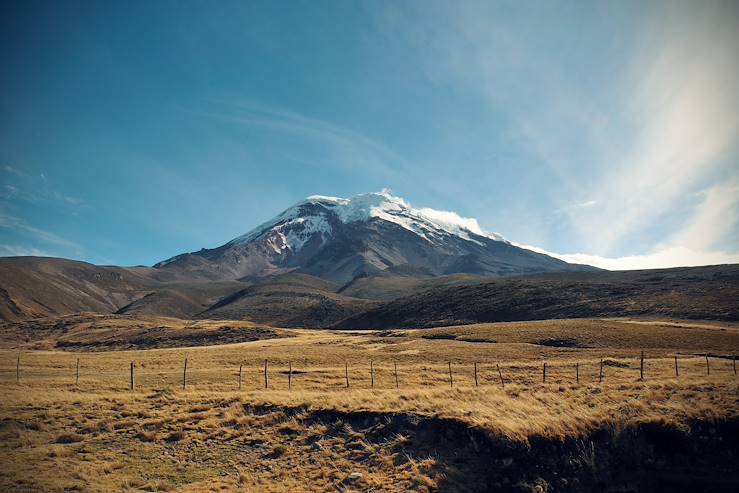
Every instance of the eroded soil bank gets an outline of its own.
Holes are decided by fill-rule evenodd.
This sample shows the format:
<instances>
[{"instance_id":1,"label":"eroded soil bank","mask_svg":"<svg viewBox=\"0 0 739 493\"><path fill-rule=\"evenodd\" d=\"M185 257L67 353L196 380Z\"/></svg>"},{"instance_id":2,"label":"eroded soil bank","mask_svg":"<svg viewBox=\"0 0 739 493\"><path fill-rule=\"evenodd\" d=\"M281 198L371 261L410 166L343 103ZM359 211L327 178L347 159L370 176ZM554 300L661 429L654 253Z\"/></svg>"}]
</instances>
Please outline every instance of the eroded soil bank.
<instances>
[{"instance_id":1,"label":"eroded soil bank","mask_svg":"<svg viewBox=\"0 0 739 493\"><path fill-rule=\"evenodd\" d=\"M32 405L17 405L0 415L0 491L82 491L89 492L128 491L214 492L219 491L264 492L298 491L487 492L614 492L739 491L739 420L695 421L680 426L671 421L645 423L620 428L606 425L584 437L560 439L530 437L527 442L494 435L486 428L474 428L460 420L401 413L319 410L301 406L255 405L241 398L189 399L164 389L134 399L117 396L74 400Z\"/></svg>"},{"instance_id":2,"label":"eroded soil bank","mask_svg":"<svg viewBox=\"0 0 739 493\"><path fill-rule=\"evenodd\" d=\"M736 491L739 487L739 420L726 420L711 422L693 422L684 429L678 429L673 424L651 423L617 429L613 427L603 428L585 437L560 440L533 436L527 444L493 436L485 430L474 429L459 421L422 417L407 414L339 413L322 411L312 413L305 418L305 422L333 423L327 435L342 434L347 428L359 432L371 443L394 442L397 461L435 458L434 463L426 473L428 477L435 478L437 491L566 492L690 492ZM263 408L254 412L270 412Z\"/></svg>"}]
</instances>

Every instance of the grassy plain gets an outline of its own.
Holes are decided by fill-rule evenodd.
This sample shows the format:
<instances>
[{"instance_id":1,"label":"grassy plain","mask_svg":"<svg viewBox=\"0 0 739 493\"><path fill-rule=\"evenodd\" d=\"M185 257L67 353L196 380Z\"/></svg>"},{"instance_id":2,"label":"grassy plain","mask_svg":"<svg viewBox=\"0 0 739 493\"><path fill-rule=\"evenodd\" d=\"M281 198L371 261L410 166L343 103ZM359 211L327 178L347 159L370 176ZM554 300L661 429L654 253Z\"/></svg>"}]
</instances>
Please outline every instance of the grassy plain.
<instances>
[{"instance_id":1,"label":"grassy plain","mask_svg":"<svg viewBox=\"0 0 739 493\"><path fill-rule=\"evenodd\" d=\"M2 491L426 491L483 491L490 486L487 470L493 467L478 443L484 439L506 443L506 456L496 458L504 469L520 447L530 451L538 439L581 440L573 452L577 467L594 469L587 447L592 433L654 423L687 433L696 422L739 419L739 378L735 376L732 357L739 352L739 328L725 324L664 321L559 320L375 332L347 332L304 330L277 331L282 337L225 345L121 351L68 351L31 349L33 340L0 350L0 442ZM135 389L129 390L130 362L135 362ZM645 353L645 380L640 380L640 351ZM183 389L183 363L188 358L187 387ZM80 362L80 382L75 384L77 358ZM20 354L20 382L16 381L16 365ZM267 389L264 382L264 360L267 364ZM547 362L547 379L543 379L543 363ZM677 355L679 376L674 376ZM242 366L242 387L237 383Z\"/></svg>"}]
</instances>

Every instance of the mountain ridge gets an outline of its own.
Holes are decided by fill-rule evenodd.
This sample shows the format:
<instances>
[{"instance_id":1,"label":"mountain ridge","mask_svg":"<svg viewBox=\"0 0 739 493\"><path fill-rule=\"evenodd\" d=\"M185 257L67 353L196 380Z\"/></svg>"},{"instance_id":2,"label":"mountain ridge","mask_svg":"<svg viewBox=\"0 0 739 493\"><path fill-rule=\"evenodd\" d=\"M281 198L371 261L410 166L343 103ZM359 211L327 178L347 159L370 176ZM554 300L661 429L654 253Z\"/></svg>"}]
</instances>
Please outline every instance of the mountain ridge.
<instances>
[{"instance_id":1,"label":"mountain ridge","mask_svg":"<svg viewBox=\"0 0 739 493\"><path fill-rule=\"evenodd\" d=\"M419 327L499 321L607 316L650 317L739 321L736 301L739 297L739 264L637 271L553 272L535 275L495 278L464 274L418 277L387 271L357 279L343 285L298 272L228 281L173 280L152 268L125 268L95 265L70 260L39 257L0 257L0 320L18 321L88 312L125 315L135 317L164 316L186 319L239 319L276 327L353 328Z\"/></svg>"},{"instance_id":2,"label":"mountain ridge","mask_svg":"<svg viewBox=\"0 0 739 493\"><path fill-rule=\"evenodd\" d=\"M739 318L727 292L738 297L736 266L682 270L676 281L659 269L646 274L616 273L568 263L515 245L496 233L483 232L476 221L447 212L415 208L386 191L345 198L310 196L259 226L217 248L177 255L150 267L97 266L83 262L42 257L0 257L0 319L20 320L84 312L92 312L136 316L162 316L186 319L238 319L276 326L363 328L398 326L418 327L440 324L519 319L660 314L726 319ZM702 298L705 308L691 306L691 298ZM668 280L662 285L649 282L650 275ZM606 291L610 295L608 304L600 299ZM720 277L721 268L728 276Z\"/></svg>"}]
</instances>

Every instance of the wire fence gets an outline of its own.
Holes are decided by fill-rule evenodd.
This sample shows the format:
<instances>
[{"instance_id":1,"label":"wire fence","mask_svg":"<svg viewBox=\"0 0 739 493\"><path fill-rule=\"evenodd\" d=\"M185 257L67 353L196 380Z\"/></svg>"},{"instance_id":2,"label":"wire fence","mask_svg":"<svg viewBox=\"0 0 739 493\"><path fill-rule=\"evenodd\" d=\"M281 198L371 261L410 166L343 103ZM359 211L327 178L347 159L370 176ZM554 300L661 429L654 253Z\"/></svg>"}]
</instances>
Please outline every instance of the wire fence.
<instances>
[{"instance_id":1,"label":"wire fence","mask_svg":"<svg viewBox=\"0 0 739 493\"><path fill-rule=\"evenodd\" d=\"M318 363L267 360L251 361L231 366L215 365L199 366L198 362L185 357L180 368L158 367L156 361L123 361L107 362L97 359L87 367L84 357L73 358L69 363L40 364L34 361L27 362L19 355L12 366L6 363L0 370L0 382L4 384L55 384L135 390L172 387L187 388L216 386L220 389L247 390L336 390L356 388L373 389L404 389L438 387L467 387L545 384L600 384L612 382L635 382L670 378L687 381L696 377L717 379L737 376L736 356L720 356L716 355L655 357L647 358L642 354L633 358L603 358L572 361L508 362L446 362L413 363L390 360L347 361L340 365L326 365Z\"/></svg>"}]
</instances>

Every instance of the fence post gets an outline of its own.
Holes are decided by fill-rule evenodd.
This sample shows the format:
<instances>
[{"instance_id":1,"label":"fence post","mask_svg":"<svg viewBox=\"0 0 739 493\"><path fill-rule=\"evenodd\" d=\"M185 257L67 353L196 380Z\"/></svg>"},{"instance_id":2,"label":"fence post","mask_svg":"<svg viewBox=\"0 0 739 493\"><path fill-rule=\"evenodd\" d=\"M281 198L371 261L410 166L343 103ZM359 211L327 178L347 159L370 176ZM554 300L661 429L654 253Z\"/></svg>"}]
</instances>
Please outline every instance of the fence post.
<instances>
[{"instance_id":1,"label":"fence post","mask_svg":"<svg viewBox=\"0 0 739 493\"><path fill-rule=\"evenodd\" d=\"M79 381L80 360L79 357L78 359L77 357L76 366L76 380L75 385L78 385Z\"/></svg>"},{"instance_id":2,"label":"fence post","mask_svg":"<svg viewBox=\"0 0 739 493\"><path fill-rule=\"evenodd\" d=\"M186 376L188 360L189 359L185 358L183 372L183 390L186 389Z\"/></svg>"},{"instance_id":3,"label":"fence post","mask_svg":"<svg viewBox=\"0 0 739 493\"><path fill-rule=\"evenodd\" d=\"M547 364L545 361L543 364L543 383L546 383L546 374Z\"/></svg>"},{"instance_id":4,"label":"fence post","mask_svg":"<svg viewBox=\"0 0 739 493\"><path fill-rule=\"evenodd\" d=\"M374 361L370 360L370 366L371 382L371 386L373 389L374 385L374 375L373 366L373 362Z\"/></svg>"},{"instance_id":5,"label":"fence post","mask_svg":"<svg viewBox=\"0 0 739 493\"><path fill-rule=\"evenodd\" d=\"M449 378L450 388L454 387L453 386L453 379L452 375L451 362L448 362L449 374Z\"/></svg>"},{"instance_id":6,"label":"fence post","mask_svg":"<svg viewBox=\"0 0 739 493\"><path fill-rule=\"evenodd\" d=\"M710 371L709 356L707 352L705 356L706 363L707 375L710 376Z\"/></svg>"},{"instance_id":7,"label":"fence post","mask_svg":"<svg viewBox=\"0 0 739 493\"><path fill-rule=\"evenodd\" d=\"M345 376L346 388L349 388L348 368L348 364L346 361L345 364Z\"/></svg>"},{"instance_id":8,"label":"fence post","mask_svg":"<svg viewBox=\"0 0 739 493\"><path fill-rule=\"evenodd\" d=\"M19 384L20 380L20 355L17 356L16 375L16 380Z\"/></svg>"},{"instance_id":9,"label":"fence post","mask_svg":"<svg viewBox=\"0 0 739 493\"><path fill-rule=\"evenodd\" d=\"M134 390L134 363L133 360L130 364L130 390Z\"/></svg>"},{"instance_id":10,"label":"fence post","mask_svg":"<svg viewBox=\"0 0 739 493\"><path fill-rule=\"evenodd\" d=\"M640 358L640 381L643 381L644 379L644 351L641 351Z\"/></svg>"},{"instance_id":11,"label":"fence post","mask_svg":"<svg viewBox=\"0 0 739 493\"><path fill-rule=\"evenodd\" d=\"M397 362L394 362L394 372L395 378L396 388L399 388L399 384L397 368Z\"/></svg>"},{"instance_id":12,"label":"fence post","mask_svg":"<svg viewBox=\"0 0 739 493\"><path fill-rule=\"evenodd\" d=\"M674 356L675 370L675 376L678 377L679 377L678 360L677 355Z\"/></svg>"},{"instance_id":13,"label":"fence post","mask_svg":"<svg viewBox=\"0 0 739 493\"><path fill-rule=\"evenodd\" d=\"M576 383L580 384L579 383L579 362L576 362Z\"/></svg>"},{"instance_id":14,"label":"fence post","mask_svg":"<svg viewBox=\"0 0 739 493\"><path fill-rule=\"evenodd\" d=\"M736 360L736 355L733 355L733 369L735 376L737 375Z\"/></svg>"},{"instance_id":15,"label":"fence post","mask_svg":"<svg viewBox=\"0 0 739 493\"><path fill-rule=\"evenodd\" d=\"M474 373L475 385L477 388L478 384L478 379L477 364L478 363L474 362Z\"/></svg>"},{"instance_id":16,"label":"fence post","mask_svg":"<svg viewBox=\"0 0 739 493\"><path fill-rule=\"evenodd\" d=\"M599 379L599 383L602 383L603 377L603 360L601 357L600 362Z\"/></svg>"},{"instance_id":17,"label":"fence post","mask_svg":"<svg viewBox=\"0 0 739 493\"><path fill-rule=\"evenodd\" d=\"M496 363L496 366L498 371L501 384L501 385L504 389L504 380L502 376L501 370L500 369L499 364Z\"/></svg>"},{"instance_id":18,"label":"fence post","mask_svg":"<svg viewBox=\"0 0 739 493\"><path fill-rule=\"evenodd\" d=\"M291 386L292 372L291 362L289 362L289 366L288 381L288 389L291 390Z\"/></svg>"},{"instance_id":19,"label":"fence post","mask_svg":"<svg viewBox=\"0 0 739 493\"><path fill-rule=\"evenodd\" d=\"M240 364L239 371L238 382L238 386L239 390L242 390L242 372L243 364Z\"/></svg>"},{"instance_id":20,"label":"fence post","mask_svg":"<svg viewBox=\"0 0 739 493\"><path fill-rule=\"evenodd\" d=\"M268 363L266 359L264 361L264 379L265 389L268 389L268 372L267 367Z\"/></svg>"}]
</instances>

